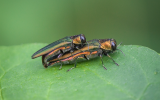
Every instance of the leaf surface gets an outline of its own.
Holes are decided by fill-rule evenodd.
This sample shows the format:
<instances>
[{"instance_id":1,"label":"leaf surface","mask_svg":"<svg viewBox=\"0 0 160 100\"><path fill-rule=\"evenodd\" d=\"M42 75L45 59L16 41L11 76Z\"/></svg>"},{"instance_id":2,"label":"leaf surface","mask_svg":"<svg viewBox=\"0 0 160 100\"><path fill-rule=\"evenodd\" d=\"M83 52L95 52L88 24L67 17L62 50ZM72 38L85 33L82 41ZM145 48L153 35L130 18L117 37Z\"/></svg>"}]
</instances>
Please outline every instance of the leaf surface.
<instances>
[{"instance_id":1,"label":"leaf surface","mask_svg":"<svg viewBox=\"0 0 160 100\"><path fill-rule=\"evenodd\" d=\"M100 58L93 59L89 61L83 62L78 63L76 68L68 72L65 72L69 69L75 65L63 65L62 70L58 70L60 66L56 66L50 67L46 69L42 66L41 61L41 57L35 59L31 59L31 55L36 51L45 46L47 44L30 44L26 45L23 45L6 47L2 46L0 48L0 100L23 100L21 99L30 100L63 100L82 100L86 99L95 100L99 99L102 100L156 100L160 99L160 55L156 52L146 47L138 46L134 45L118 46L124 52L125 56L119 51L109 55L121 66L116 66L112 61L112 60L105 56L103 56L103 61L105 66L107 69L106 71L102 66Z\"/></svg>"}]
</instances>

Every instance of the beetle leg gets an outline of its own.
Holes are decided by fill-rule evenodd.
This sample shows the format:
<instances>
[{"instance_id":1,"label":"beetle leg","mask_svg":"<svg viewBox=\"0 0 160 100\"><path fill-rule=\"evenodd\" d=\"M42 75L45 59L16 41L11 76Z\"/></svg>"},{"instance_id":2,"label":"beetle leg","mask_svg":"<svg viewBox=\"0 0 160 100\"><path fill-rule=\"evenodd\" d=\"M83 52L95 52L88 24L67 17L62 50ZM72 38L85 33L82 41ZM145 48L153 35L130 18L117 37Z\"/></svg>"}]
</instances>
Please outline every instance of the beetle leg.
<instances>
[{"instance_id":1,"label":"beetle leg","mask_svg":"<svg viewBox=\"0 0 160 100\"><path fill-rule=\"evenodd\" d=\"M80 52L85 52L83 51L79 48L76 46L76 49L82 51Z\"/></svg>"},{"instance_id":2,"label":"beetle leg","mask_svg":"<svg viewBox=\"0 0 160 100\"><path fill-rule=\"evenodd\" d=\"M98 55L100 56L102 64L104 68L104 69L108 70L107 69L104 65L103 63L102 54Z\"/></svg>"},{"instance_id":3,"label":"beetle leg","mask_svg":"<svg viewBox=\"0 0 160 100\"><path fill-rule=\"evenodd\" d=\"M59 69L63 68L62 67L62 63L60 59L59 58L64 54L62 53L60 54L59 54L57 58L58 58L58 59L61 64L60 68Z\"/></svg>"},{"instance_id":4,"label":"beetle leg","mask_svg":"<svg viewBox=\"0 0 160 100\"><path fill-rule=\"evenodd\" d=\"M83 51L78 47L76 45L76 49L82 51L80 52L85 52ZM89 47L89 45L87 41L88 49L89 53L90 52Z\"/></svg>"},{"instance_id":5,"label":"beetle leg","mask_svg":"<svg viewBox=\"0 0 160 100\"><path fill-rule=\"evenodd\" d=\"M120 65L114 61L109 55L109 54L106 55L110 58L111 58L114 63L118 66Z\"/></svg>"},{"instance_id":6,"label":"beetle leg","mask_svg":"<svg viewBox=\"0 0 160 100\"><path fill-rule=\"evenodd\" d=\"M60 66L59 70L62 69L62 62L60 61L61 66Z\"/></svg>"},{"instance_id":7,"label":"beetle leg","mask_svg":"<svg viewBox=\"0 0 160 100\"><path fill-rule=\"evenodd\" d=\"M87 61L88 60L90 59L88 57L84 55L84 57Z\"/></svg>"},{"instance_id":8,"label":"beetle leg","mask_svg":"<svg viewBox=\"0 0 160 100\"><path fill-rule=\"evenodd\" d=\"M76 66L78 56L75 61L75 63L74 67L71 68L67 70L67 72L73 69L74 68L76 68ZM72 56L72 58L73 58L73 57Z\"/></svg>"},{"instance_id":9,"label":"beetle leg","mask_svg":"<svg viewBox=\"0 0 160 100\"><path fill-rule=\"evenodd\" d=\"M82 57L88 60L88 58L84 55L82 56L80 56L76 58L74 67L71 68L67 70L67 72L73 69L74 68L76 68L77 63L77 59Z\"/></svg>"},{"instance_id":10,"label":"beetle leg","mask_svg":"<svg viewBox=\"0 0 160 100\"><path fill-rule=\"evenodd\" d=\"M74 45L72 40L71 47L72 48L74 48Z\"/></svg>"}]
</instances>

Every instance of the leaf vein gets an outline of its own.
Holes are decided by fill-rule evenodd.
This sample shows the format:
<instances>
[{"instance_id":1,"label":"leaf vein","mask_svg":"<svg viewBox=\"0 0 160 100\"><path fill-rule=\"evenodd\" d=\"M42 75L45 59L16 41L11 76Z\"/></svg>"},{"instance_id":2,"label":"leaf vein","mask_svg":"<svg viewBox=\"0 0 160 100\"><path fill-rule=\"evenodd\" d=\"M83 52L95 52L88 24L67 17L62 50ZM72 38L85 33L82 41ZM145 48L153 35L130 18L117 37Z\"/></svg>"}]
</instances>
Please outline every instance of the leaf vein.
<instances>
[{"instance_id":1,"label":"leaf vein","mask_svg":"<svg viewBox=\"0 0 160 100\"><path fill-rule=\"evenodd\" d=\"M117 88L122 91L127 95L133 99L134 99L136 98L125 90L114 84L112 84L114 83L110 81L111 84L109 85L111 85L116 88ZM97 73L95 71L91 70L90 69L85 67L87 69L92 72L96 75L101 79L107 83L109 82L103 78Z\"/></svg>"},{"instance_id":2,"label":"leaf vein","mask_svg":"<svg viewBox=\"0 0 160 100\"><path fill-rule=\"evenodd\" d=\"M150 82L149 84L147 84L142 93L139 97L138 100L140 100L147 89L151 84Z\"/></svg>"},{"instance_id":3,"label":"leaf vein","mask_svg":"<svg viewBox=\"0 0 160 100\"><path fill-rule=\"evenodd\" d=\"M2 83L1 79L2 79L6 72L3 72L5 73L1 76L3 77L0 77L0 95L2 100L3 100L2 90L1 81Z\"/></svg>"},{"instance_id":4,"label":"leaf vein","mask_svg":"<svg viewBox=\"0 0 160 100\"><path fill-rule=\"evenodd\" d=\"M133 56L132 57L129 53L129 57L130 55L137 63L138 61L138 63L140 67L139 67L143 72L144 75L146 79L148 84L149 84L149 82L147 78L147 76L141 65L137 59Z\"/></svg>"},{"instance_id":5,"label":"leaf vein","mask_svg":"<svg viewBox=\"0 0 160 100\"><path fill-rule=\"evenodd\" d=\"M53 83L51 83L47 91L46 99L47 98L49 100L49 95L51 87Z\"/></svg>"}]
</instances>

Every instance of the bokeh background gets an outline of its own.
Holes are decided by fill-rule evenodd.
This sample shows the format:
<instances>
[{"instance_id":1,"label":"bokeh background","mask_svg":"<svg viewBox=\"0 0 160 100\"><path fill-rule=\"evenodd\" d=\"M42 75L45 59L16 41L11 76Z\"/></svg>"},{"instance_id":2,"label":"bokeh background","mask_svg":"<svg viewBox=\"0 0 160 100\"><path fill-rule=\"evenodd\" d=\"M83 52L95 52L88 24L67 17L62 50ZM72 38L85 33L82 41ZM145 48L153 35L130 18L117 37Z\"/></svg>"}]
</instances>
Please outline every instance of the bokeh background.
<instances>
[{"instance_id":1,"label":"bokeh background","mask_svg":"<svg viewBox=\"0 0 160 100\"><path fill-rule=\"evenodd\" d=\"M88 41L89 40L94 39L111 38L115 38L118 43L123 42L123 44L143 45L155 50L160 53L160 38L159 40L160 34L160 1L144 0L86 0L0 0L0 46L6 46L23 44L32 43L50 43L55 41L66 36L70 36L79 34L84 33Z\"/></svg>"}]
</instances>

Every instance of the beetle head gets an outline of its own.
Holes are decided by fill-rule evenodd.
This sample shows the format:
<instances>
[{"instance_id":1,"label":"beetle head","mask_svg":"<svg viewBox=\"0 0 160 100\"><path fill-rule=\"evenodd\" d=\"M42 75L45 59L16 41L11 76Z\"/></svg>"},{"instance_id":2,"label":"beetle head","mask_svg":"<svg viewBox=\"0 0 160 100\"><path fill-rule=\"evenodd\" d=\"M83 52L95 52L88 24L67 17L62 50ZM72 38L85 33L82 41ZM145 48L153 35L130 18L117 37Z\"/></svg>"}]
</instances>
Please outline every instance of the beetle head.
<instances>
[{"instance_id":1,"label":"beetle head","mask_svg":"<svg viewBox=\"0 0 160 100\"><path fill-rule=\"evenodd\" d=\"M77 45L86 43L86 39L84 35L85 34L79 34L81 35L76 35L71 37L71 38L73 42L73 44Z\"/></svg>"}]
</instances>

